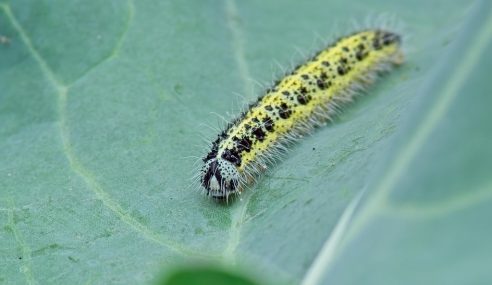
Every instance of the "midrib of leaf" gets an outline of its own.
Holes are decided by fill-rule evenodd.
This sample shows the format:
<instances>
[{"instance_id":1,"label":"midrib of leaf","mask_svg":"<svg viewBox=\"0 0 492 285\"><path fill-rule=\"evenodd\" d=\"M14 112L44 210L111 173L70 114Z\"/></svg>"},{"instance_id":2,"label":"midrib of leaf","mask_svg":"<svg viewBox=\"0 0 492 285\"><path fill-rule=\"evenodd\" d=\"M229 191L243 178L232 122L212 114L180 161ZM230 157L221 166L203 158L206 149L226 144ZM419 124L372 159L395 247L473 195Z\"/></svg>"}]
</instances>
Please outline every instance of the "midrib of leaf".
<instances>
[{"instance_id":1,"label":"midrib of leaf","mask_svg":"<svg viewBox=\"0 0 492 285\"><path fill-rule=\"evenodd\" d=\"M338 245L346 232L349 226L349 224L358 205L362 196L363 192L361 192L351 201L339 219L337 223L326 242L324 244L315 260L310 267L302 280L301 285L318 284L323 275L324 270L326 265L329 264L331 258L336 250Z\"/></svg>"},{"instance_id":2,"label":"midrib of leaf","mask_svg":"<svg viewBox=\"0 0 492 285\"><path fill-rule=\"evenodd\" d=\"M492 19L489 12L485 18L480 30L475 34L473 39L469 42L466 54L462 57L454 71L448 79L438 95L434 106L428 109L427 113L416 129L414 134L408 142L402 146L398 156L388 167L389 171L382 177L381 181L370 194L370 195L360 207L348 228L344 237L332 238L337 232L333 231L323 247L323 249L310 266L314 269L307 272L303 279L302 285L312 285L320 283L325 273L329 271L331 266L342 251L362 230L369 221L385 211L387 207L389 193L408 167L429 136L444 116L466 81L492 37ZM338 223L342 227L346 222L343 215ZM477 7L479 11L482 5L490 5L484 1ZM345 212L350 212L351 203ZM470 17L474 17L476 13L471 13ZM335 229L339 228L338 224Z\"/></svg>"}]
</instances>

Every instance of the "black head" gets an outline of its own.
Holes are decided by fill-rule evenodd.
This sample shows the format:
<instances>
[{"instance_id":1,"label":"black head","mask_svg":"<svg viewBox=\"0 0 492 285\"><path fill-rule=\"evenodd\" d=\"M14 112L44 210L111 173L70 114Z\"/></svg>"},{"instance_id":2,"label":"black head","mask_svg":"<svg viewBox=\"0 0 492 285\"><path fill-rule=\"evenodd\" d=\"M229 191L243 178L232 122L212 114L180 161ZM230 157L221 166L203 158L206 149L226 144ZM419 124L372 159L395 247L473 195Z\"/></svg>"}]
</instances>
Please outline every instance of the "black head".
<instances>
[{"instance_id":1,"label":"black head","mask_svg":"<svg viewBox=\"0 0 492 285\"><path fill-rule=\"evenodd\" d=\"M221 158L215 158L207 161L202 170L201 183L203 187L207 190L207 195L211 196L217 199L227 199L229 195L239 192L238 188L239 182L239 173L235 165L228 161Z\"/></svg>"}]
</instances>

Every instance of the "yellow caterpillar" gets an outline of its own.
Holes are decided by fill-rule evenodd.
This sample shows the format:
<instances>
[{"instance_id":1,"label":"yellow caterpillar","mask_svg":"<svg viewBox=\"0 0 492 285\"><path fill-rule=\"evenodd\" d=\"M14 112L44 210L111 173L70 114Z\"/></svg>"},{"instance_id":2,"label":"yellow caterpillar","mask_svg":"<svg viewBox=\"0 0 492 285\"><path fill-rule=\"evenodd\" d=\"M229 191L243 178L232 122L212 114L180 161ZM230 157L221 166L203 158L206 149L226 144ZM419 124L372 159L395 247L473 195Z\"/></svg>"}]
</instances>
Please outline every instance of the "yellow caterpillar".
<instances>
[{"instance_id":1,"label":"yellow caterpillar","mask_svg":"<svg viewBox=\"0 0 492 285\"><path fill-rule=\"evenodd\" d=\"M296 140L316 127L331 119L343 104L352 101L353 97L376 79L378 73L386 71L403 62L403 55L400 36L392 32L376 29L361 31L342 38L320 52L307 62L298 66L293 72L280 80L236 119L232 121L213 143L210 151L203 160L204 164L200 174L200 183L206 190L208 195L218 199L227 199L232 194L239 194L245 186L253 181L279 153L285 151L287 143Z\"/></svg>"}]
</instances>

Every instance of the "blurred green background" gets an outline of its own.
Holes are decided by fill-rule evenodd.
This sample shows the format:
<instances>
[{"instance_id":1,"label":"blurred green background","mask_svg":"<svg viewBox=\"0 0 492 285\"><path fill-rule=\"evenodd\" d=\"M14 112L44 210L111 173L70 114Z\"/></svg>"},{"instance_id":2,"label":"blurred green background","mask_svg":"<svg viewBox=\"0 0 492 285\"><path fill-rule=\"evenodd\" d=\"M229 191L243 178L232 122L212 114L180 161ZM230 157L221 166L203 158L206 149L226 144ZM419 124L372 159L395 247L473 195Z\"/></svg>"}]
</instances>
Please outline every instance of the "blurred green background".
<instances>
[{"instance_id":1,"label":"blurred green background","mask_svg":"<svg viewBox=\"0 0 492 285\"><path fill-rule=\"evenodd\" d=\"M492 230L490 222L492 198L492 127L491 123L492 5L489 1L340 1L230 1L124 1L0 0L0 284L191 284L197 276L214 283L239 278L246 284L491 284ZM353 22L365 27L368 23L393 27L405 37L406 64L381 80L331 124L295 145L286 157L238 200L228 205L218 204L189 187L195 160L207 151L206 140L212 140L223 123L218 116L236 115L245 102L255 99L270 82L336 37L354 31Z\"/></svg>"}]
</instances>

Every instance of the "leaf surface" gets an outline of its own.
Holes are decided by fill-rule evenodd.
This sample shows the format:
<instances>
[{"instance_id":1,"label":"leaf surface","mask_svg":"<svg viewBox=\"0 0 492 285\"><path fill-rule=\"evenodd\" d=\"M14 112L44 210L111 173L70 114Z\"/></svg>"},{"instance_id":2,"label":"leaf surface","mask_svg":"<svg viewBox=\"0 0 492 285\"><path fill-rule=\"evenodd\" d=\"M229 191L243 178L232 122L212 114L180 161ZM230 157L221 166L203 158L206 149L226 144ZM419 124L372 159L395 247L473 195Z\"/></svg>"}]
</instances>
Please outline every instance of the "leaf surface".
<instances>
[{"instance_id":1,"label":"leaf surface","mask_svg":"<svg viewBox=\"0 0 492 285\"><path fill-rule=\"evenodd\" d=\"M0 284L130 284L150 282L160 270L191 260L229 263L248 268L251 274L261 280L311 284L394 283L403 276L405 282L455 283L472 278L477 283L491 279L486 270L490 260L490 246L484 243L492 232L486 227L492 183L487 170L491 169L490 85L487 81L491 62L490 31L490 4L465 1L416 1L405 3L394 1L242 1L39 1L17 0L0 3L0 35L8 39L0 44L0 277ZM282 74L276 62L286 69L325 46L315 39L327 40L353 31L349 24L352 18L360 22L386 12L405 24L407 63L382 79L332 123L293 147L289 154L238 201L228 205L217 204L189 187L194 168L192 156L202 156L207 150L202 138L213 139L218 132L208 128L222 125L217 115L237 114L244 99L251 101L264 90L255 81L267 84Z\"/></svg>"}]
</instances>

